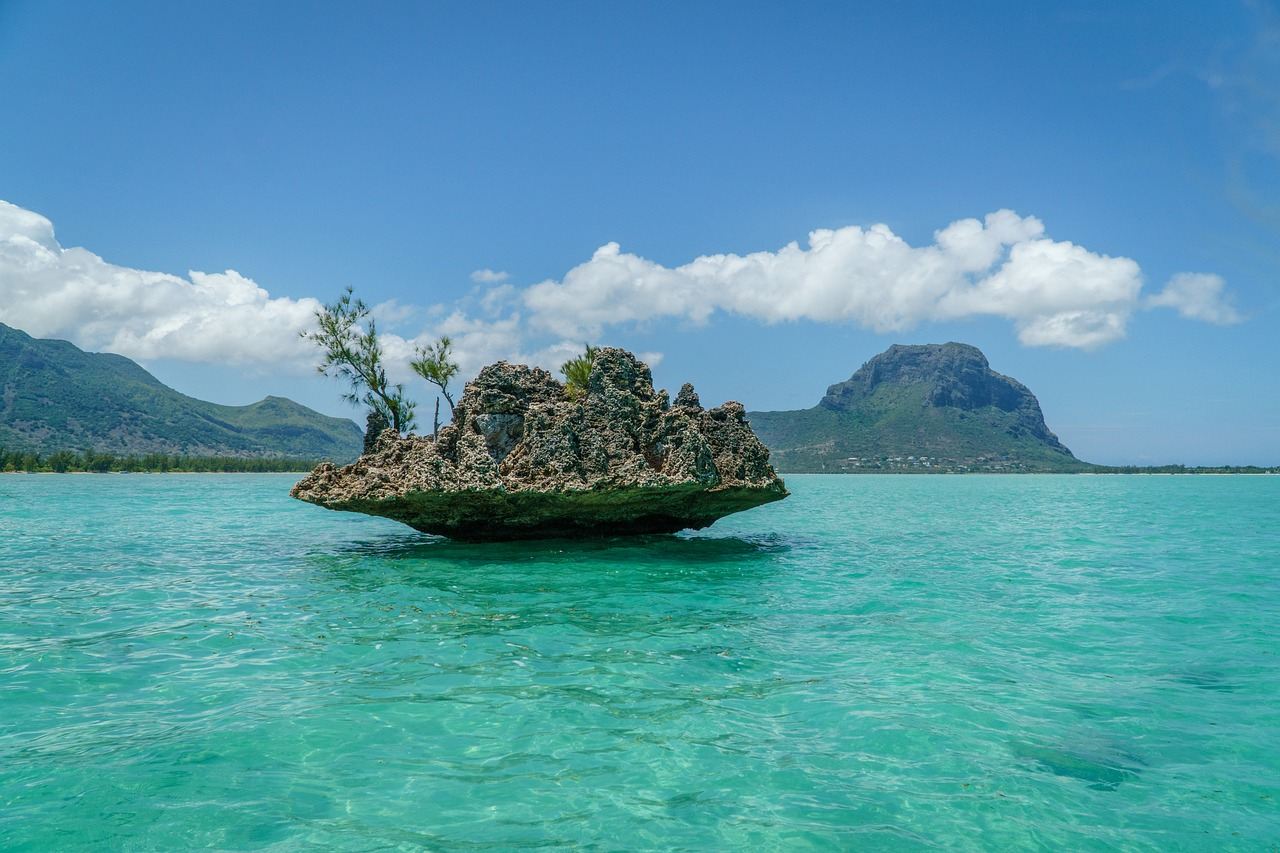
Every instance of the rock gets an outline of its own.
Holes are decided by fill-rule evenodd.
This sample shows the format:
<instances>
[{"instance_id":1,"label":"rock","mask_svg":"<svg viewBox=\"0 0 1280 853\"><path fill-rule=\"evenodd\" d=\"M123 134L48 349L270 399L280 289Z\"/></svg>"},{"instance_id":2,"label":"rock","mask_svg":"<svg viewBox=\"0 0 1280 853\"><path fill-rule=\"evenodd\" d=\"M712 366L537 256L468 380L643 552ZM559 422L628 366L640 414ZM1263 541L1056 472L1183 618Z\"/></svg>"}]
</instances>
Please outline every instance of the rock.
<instances>
[{"instance_id":1,"label":"rock","mask_svg":"<svg viewBox=\"0 0 1280 853\"><path fill-rule=\"evenodd\" d=\"M699 411L702 409L699 397L690 383L685 383L684 382L672 405L686 407Z\"/></svg>"},{"instance_id":2,"label":"rock","mask_svg":"<svg viewBox=\"0 0 1280 853\"><path fill-rule=\"evenodd\" d=\"M328 508L384 516L426 532L475 541L565 536L664 533L707 526L724 515L787 497L787 490L768 462L768 451L753 434L739 402L704 411L691 385L685 384L671 406L665 392L655 391L649 369L627 351L607 347L598 349L584 395L574 401L546 370L502 362L486 367L467 385L450 424L441 428L438 437L400 436L388 429L358 461L341 469L325 462L294 487L292 496Z\"/></svg>"},{"instance_id":3,"label":"rock","mask_svg":"<svg viewBox=\"0 0 1280 853\"><path fill-rule=\"evenodd\" d=\"M1089 470L1092 466L1075 458L1048 427L1036 397L1024 384L992 370L982 351L968 344L954 343L922 345L895 345L867 361L848 380L831 385L819 403L811 409L752 413L749 419L759 438L771 449L773 464L780 470L795 472L1069 472Z\"/></svg>"},{"instance_id":4,"label":"rock","mask_svg":"<svg viewBox=\"0 0 1280 853\"><path fill-rule=\"evenodd\" d=\"M1022 383L992 370L984 354L975 346L952 342L939 345L894 345L865 364L847 381L830 386L819 406L838 412L854 411L882 386L920 386L926 390L925 402L928 407L974 411L989 407L1012 414L1016 420L1013 429L1029 435L1058 451L1068 452L1046 425L1037 399Z\"/></svg>"},{"instance_id":5,"label":"rock","mask_svg":"<svg viewBox=\"0 0 1280 853\"><path fill-rule=\"evenodd\" d=\"M383 414L378 411L374 410L369 412L366 421L366 428L363 441L363 453L370 453L375 446L378 438L390 425Z\"/></svg>"}]
</instances>

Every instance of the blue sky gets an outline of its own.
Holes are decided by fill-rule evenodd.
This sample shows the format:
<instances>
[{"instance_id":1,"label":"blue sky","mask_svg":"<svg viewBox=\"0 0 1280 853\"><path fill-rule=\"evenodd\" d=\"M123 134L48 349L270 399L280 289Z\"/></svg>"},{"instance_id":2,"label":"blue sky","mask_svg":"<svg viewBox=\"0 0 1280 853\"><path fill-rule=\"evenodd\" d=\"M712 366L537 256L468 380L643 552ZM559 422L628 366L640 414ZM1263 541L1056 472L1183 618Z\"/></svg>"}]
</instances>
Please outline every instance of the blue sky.
<instances>
[{"instance_id":1,"label":"blue sky","mask_svg":"<svg viewBox=\"0 0 1280 853\"><path fill-rule=\"evenodd\" d=\"M969 341L1038 394L1050 425L1080 457L1099 462L1277 463L1280 459L1280 346L1276 334L1280 244L1280 10L1266 3L900 4L232 4L0 2L0 198L10 203L9 229L49 263L36 278L27 259L0 271L0 322L135 357L182 392L233 404L281 393L333 414L347 414L336 385L309 375L293 343L267 343L272 327L292 342L291 324L349 284L379 309L384 329L406 344L445 329L465 341L469 363L516 353L551 363L576 340L610 343L660 355L654 377L671 390L692 379L705 400L741 399L750 409L804 408L891 342ZM937 233L951 224L1002 211L1017 211L991 267L966 266L973 247L938 251ZM733 259L685 268L699 256L759 253L751 273ZM881 252L871 227L880 224L911 254ZM826 229L837 248L816 252L809 233ZM918 277L933 296L922 302L909 287ZM410 385L429 409L427 386Z\"/></svg>"}]
</instances>

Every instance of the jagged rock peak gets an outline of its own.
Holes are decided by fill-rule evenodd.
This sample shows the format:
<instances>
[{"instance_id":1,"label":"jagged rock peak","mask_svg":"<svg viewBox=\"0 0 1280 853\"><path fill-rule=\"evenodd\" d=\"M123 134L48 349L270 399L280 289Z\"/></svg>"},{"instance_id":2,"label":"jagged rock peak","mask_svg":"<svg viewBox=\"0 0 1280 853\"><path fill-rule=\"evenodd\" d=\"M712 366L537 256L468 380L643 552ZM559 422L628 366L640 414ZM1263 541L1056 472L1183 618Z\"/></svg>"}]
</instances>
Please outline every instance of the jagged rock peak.
<instances>
[{"instance_id":1,"label":"jagged rock peak","mask_svg":"<svg viewBox=\"0 0 1280 853\"><path fill-rule=\"evenodd\" d=\"M941 392L929 401L936 405L953 405L960 408L975 408L990 404L995 400L1009 400L1030 392L1016 381L990 370L987 359L979 349L968 344L948 343L923 345L894 345L865 363L847 380L829 387L820 405L837 410L846 410L870 395L881 385L909 385L927 383Z\"/></svg>"},{"instance_id":2,"label":"jagged rock peak","mask_svg":"<svg viewBox=\"0 0 1280 853\"><path fill-rule=\"evenodd\" d=\"M702 408L699 397L691 383L684 383L680 389L672 405L686 407L697 410L701 410Z\"/></svg>"},{"instance_id":3,"label":"jagged rock peak","mask_svg":"<svg viewBox=\"0 0 1280 853\"><path fill-rule=\"evenodd\" d=\"M375 449L377 440L384 431L388 429L390 425L384 415L376 410L371 410L366 417L366 428L363 440L363 453L369 453Z\"/></svg>"},{"instance_id":4,"label":"jagged rock peak","mask_svg":"<svg viewBox=\"0 0 1280 853\"><path fill-rule=\"evenodd\" d=\"M467 385L450 422L435 439L383 432L372 451L344 469L322 464L294 488L293 496L325 507L391 517L424 531L468 539L507 539L565 535L664 532L705 526L724 515L787 496L785 487L768 462L768 451L754 435L738 402L703 411L691 386L682 387L683 403L671 407L665 392L655 391L649 368L625 350L604 347L597 350L584 394L573 398L546 370L501 362L486 367Z\"/></svg>"}]
</instances>

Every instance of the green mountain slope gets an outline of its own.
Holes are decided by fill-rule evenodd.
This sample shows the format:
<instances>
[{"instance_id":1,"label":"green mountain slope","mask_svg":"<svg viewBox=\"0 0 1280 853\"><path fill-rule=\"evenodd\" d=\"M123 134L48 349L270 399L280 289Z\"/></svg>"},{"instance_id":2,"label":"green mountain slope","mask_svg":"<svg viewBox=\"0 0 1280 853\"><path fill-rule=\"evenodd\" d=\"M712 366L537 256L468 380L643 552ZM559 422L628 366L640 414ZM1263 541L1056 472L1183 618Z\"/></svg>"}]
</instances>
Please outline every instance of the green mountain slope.
<instances>
[{"instance_id":1,"label":"green mountain slope","mask_svg":"<svg viewBox=\"0 0 1280 853\"><path fill-rule=\"evenodd\" d=\"M771 460L783 472L858 471L1082 471L1093 467L1076 459L1046 426L1036 397L1023 384L991 370L982 351L966 344L950 343L940 345L894 346L867 362L847 381L831 386L817 406L807 410L751 413L748 418L760 438L771 449Z\"/></svg>"},{"instance_id":2,"label":"green mountain slope","mask_svg":"<svg viewBox=\"0 0 1280 853\"><path fill-rule=\"evenodd\" d=\"M247 406L222 406L185 396L161 383L135 362L119 355L87 353L64 341L36 339L0 323L0 448L43 453L59 450L89 450L119 454L166 453L252 457L283 456L348 460L360 454L362 431L350 420L325 416L286 398L271 397Z\"/></svg>"}]
</instances>

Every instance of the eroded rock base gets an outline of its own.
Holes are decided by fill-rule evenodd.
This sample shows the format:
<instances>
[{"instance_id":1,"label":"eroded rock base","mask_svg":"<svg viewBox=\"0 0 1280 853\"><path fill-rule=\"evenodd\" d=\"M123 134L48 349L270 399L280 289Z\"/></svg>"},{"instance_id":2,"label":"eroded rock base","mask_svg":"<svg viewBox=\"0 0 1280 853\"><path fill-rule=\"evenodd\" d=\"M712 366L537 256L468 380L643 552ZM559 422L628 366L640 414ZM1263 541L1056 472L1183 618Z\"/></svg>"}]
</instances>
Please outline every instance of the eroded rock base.
<instances>
[{"instance_id":1,"label":"eroded rock base","mask_svg":"<svg viewBox=\"0 0 1280 853\"><path fill-rule=\"evenodd\" d=\"M685 529L703 529L724 516L783 498L787 493L781 488L770 497L759 489L729 488L710 494L694 486L609 491L588 491L557 493L518 493L483 492L467 493L416 492L390 499L328 504L328 508L388 517L423 532L473 542L545 538L605 537L622 535L674 533Z\"/></svg>"}]
</instances>

